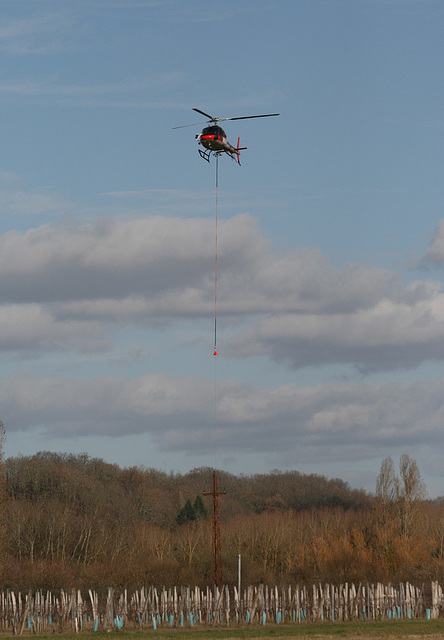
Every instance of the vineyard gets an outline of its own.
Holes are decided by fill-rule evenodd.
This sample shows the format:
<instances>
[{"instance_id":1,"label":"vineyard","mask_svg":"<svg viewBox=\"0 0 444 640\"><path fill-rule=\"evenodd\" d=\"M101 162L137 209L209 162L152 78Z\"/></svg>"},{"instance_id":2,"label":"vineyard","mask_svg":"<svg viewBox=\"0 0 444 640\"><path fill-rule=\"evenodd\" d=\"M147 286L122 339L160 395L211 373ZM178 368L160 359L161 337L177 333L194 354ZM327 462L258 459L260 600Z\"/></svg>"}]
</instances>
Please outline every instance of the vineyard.
<instances>
[{"instance_id":1,"label":"vineyard","mask_svg":"<svg viewBox=\"0 0 444 640\"><path fill-rule=\"evenodd\" d=\"M263 585L243 589L240 594L235 587L209 588L173 587L168 589L144 588L134 591L108 589L101 598L97 592L90 590L86 594L77 589L55 593L39 591L25 594L8 591L0 594L0 618L2 630L21 635L28 631L35 633L71 630L75 632L126 629L190 628L196 626L222 627L327 621L377 621L401 619L438 619L444 613L444 600L442 587L434 581L430 585L418 587L408 583L396 585L326 585L274 587Z\"/></svg>"}]
</instances>

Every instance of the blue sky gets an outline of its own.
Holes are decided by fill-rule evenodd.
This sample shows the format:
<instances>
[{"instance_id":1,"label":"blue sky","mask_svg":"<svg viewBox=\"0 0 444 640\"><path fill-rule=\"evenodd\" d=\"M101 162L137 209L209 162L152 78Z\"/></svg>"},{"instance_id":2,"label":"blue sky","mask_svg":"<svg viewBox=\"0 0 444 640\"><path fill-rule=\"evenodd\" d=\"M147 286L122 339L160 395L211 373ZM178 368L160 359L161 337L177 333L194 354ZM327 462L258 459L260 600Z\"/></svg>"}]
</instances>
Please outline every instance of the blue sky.
<instances>
[{"instance_id":1,"label":"blue sky","mask_svg":"<svg viewBox=\"0 0 444 640\"><path fill-rule=\"evenodd\" d=\"M444 469L441 462L444 439L444 234L443 205L444 7L441 0L240 0L222 2L165 0L3 1L0 7L0 105L2 152L0 177L0 407L7 434L6 455L31 454L40 450L85 452L125 466L137 465L180 472L209 465L237 474L291 469L337 477L372 491L383 458L415 457L431 496L444 495ZM199 158L194 137L204 125L193 107L221 117L280 112L280 118L224 122L229 139L247 146L240 168L226 156L219 163L218 224L218 358L213 358L215 211L215 165Z\"/></svg>"}]
</instances>

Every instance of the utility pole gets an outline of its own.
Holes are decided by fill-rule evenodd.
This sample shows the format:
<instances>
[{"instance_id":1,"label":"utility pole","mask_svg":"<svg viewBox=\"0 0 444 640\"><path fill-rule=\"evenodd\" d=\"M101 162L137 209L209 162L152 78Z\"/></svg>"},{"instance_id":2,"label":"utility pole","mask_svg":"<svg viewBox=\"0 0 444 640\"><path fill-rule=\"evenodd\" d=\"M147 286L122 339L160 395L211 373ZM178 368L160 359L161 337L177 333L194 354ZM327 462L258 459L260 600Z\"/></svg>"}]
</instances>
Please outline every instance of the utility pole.
<instances>
[{"instance_id":1,"label":"utility pole","mask_svg":"<svg viewBox=\"0 0 444 640\"><path fill-rule=\"evenodd\" d=\"M204 492L204 495L211 495L213 507L212 514L212 559L213 579L214 585L220 589L222 582L221 553L220 534L220 527L218 503L218 495L225 495L225 492L218 492L218 486L217 475L215 470L212 475L212 492Z\"/></svg>"}]
</instances>

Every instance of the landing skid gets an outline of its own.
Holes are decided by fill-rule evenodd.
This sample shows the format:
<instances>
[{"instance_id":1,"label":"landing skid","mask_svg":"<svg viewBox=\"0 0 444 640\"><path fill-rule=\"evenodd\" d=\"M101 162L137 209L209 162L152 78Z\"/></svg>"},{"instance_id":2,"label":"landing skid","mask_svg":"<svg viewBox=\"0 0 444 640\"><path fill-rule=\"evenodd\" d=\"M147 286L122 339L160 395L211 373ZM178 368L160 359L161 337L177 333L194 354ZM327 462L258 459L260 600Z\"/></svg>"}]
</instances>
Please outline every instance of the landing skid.
<instances>
[{"instance_id":1,"label":"landing skid","mask_svg":"<svg viewBox=\"0 0 444 640\"><path fill-rule=\"evenodd\" d=\"M240 164L240 162L231 152L227 151L221 151L203 150L199 148L198 147L198 152L201 157L208 162L210 162L210 158L212 153L216 156L220 156L223 153L227 153L231 158Z\"/></svg>"},{"instance_id":2,"label":"landing skid","mask_svg":"<svg viewBox=\"0 0 444 640\"><path fill-rule=\"evenodd\" d=\"M208 162L210 162L211 151L207 150L198 149L198 151L201 157Z\"/></svg>"}]
</instances>

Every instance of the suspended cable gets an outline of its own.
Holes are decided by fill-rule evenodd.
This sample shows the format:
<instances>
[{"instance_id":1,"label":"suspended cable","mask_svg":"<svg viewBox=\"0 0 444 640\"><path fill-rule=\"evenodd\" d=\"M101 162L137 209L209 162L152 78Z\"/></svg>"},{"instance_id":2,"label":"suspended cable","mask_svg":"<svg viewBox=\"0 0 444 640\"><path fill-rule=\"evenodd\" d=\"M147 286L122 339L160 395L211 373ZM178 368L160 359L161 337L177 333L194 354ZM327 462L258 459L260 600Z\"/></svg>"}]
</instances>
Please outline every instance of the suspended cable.
<instances>
[{"instance_id":1,"label":"suspended cable","mask_svg":"<svg viewBox=\"0 0 444 640\"><path fill-rule=\"evenodd\" d=\"M217 271L218 249L218 173L219 157L219 153L216 153L215 156L216 160L215 165L216 169L215 182L215 284L214 291L215 289L214 300L214 348L213 355L216 356L218 355L217 348Z\"/></svg>"}]
</instances>

